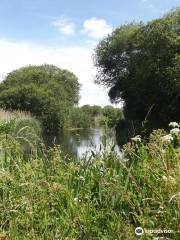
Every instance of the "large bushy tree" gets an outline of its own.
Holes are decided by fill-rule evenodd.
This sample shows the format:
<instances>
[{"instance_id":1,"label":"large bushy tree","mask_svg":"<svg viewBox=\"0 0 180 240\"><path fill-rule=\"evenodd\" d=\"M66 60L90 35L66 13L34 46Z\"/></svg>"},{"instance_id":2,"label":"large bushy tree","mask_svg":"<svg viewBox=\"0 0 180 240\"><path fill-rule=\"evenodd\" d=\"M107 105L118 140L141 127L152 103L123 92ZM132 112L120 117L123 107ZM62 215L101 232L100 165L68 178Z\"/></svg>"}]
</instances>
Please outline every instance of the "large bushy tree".
<instances>
[{"instance_id":1,"label":"large bushy tree","mask_svg":"<svg viewBox=\"0 0 180 240\"><path fill-rule=\"evenodd\" d=\"M141 23L137 24L135 23L124 25L114 30L114 32L99 43L95 51L95 64L98 69L96 82L110 88L109 93L112 102L124 101L124 114L126 119L143 122L149 122L154 127L165 126L170 121L180 121L180 26L180 8L175 9L162 18L152 21L146 24Z\"/></svg>"},{"instance_id":2,"label":"large bushy tree","mask_svg":"<svg viewBox=\"0 0 180 240\"><path fill-rule=\"evenodd\" d=\"M77 77L72 73L66 70L63 70L52 65L42 65L40 66L30 66L21 68L12 72L8 74L4 81L0 85L0 106L1 108L14 110L15 109L32 112L31 113L36 116L42 121L45 131L55 132L63 127L64 122L67 110L71 107L77 104L79 99L79 85Z\"/></svg>"}]
</instances>

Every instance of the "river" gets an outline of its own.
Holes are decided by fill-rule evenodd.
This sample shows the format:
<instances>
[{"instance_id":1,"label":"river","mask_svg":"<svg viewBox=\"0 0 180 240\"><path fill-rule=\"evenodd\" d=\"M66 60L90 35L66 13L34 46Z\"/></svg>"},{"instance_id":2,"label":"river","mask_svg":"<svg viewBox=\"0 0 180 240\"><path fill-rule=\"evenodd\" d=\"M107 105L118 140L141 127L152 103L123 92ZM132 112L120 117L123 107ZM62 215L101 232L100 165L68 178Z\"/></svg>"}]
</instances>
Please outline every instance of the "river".
<instances>
[{"instance_id":1,"label":"river","mask_svg":"<svg viewBox=\"0 0 180 240\"><path fill-rule=\"evenodd\" d=\"M58 136L55 140L55 142L61 146L63 153L76 158L81 158L87 155L93 154L91 153L93 152L91 151L96 152L102 151L105 147L107 151L113 148L116 153L120 155L120 150L116 143L115 136L115 135L112 130L105 133L104 134L104 130L97 128L93 128L95 129L84 129L66 130Z\"/></svg>"}]
</instances>

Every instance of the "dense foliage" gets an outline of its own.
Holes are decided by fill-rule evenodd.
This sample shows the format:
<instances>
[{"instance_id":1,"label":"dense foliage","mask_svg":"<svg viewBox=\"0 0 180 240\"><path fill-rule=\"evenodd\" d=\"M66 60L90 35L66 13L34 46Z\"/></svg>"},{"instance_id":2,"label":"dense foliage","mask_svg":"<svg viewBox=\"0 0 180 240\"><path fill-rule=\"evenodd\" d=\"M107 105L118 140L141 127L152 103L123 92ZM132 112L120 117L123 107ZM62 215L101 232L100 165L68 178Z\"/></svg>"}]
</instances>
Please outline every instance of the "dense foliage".
<instances>
[{"instance_id":1,"label":"dense foliage","mask_svg":"<svg viewBox=\"0 0 180 240\"><path fill-rule=\"evenodd\" d=\"M100 42L95 51L95 64L98 68L97 83L102 84L110 88L109 95L113 102L124 101L124 113L126 120L143 122L147 127L154 128L161 126L166 126L169 121L174 120L179 121L180 117L180 27L180 7L161 18L150 22L146 24L138 24L134 23L125 25L115 29L113 33Z\"/></svg>"},{"instance_id":2,"label":"dense foliage","mask_svg":"<svg viewBox=\"0 0 180 240\"><path fill-rule=\"evenodd\" d=\"M0 156L0 239L45 239L49 240L56 239L80 239L84 240L97 239L123 239L133 240L137 238L134 231L136 227L140 226L144 229L162 230L170 231L170 233L149 233L145 232L140 239L149 240L156 237L166 239L179 239L179 227L178 223L179 213L179 171L180 150L177 144L180 140L180 131L179 127L171 130L171 134L167 134L164 130L158 130L153 132L148 143L144 144L140 142L140 136L136 137L133 141L125 146L125 156L120 160L113 151L103 151L95 153L85 159L77 160L73 160L63 156L58 146L48 150L45 149L37 155L37 151L32 152L28 159L24 159L19 143L15 138L13 142L8 139L0 138L0 145L1 149Z\"/></svg>"},{"instance_id":3,"label":"dense foliage","mask_svg":"<svg viewBox=\"0 0 180 240\"><path fill-rule=\"evenodd\" d=\"M102 115L100 120L100 124L103 125L104 125L108 128L115 128L119 120L123 118L123 113L121 109L115 108L109 105L108 107L108 105L106 106L102 109Z\"/></svg>"},{"instance_id":4,"label":"dense foliage","mask_svg":"<svg viewBox=\"0 0 180 240\"><path fill-rule=\"evenodd\" d=\"M87 105L85 105L81 107L74 107L69 110L69 112L65 125L66 128L89 128L100 127L115 128L117 123L119 119L123 118L123 114L121 109L115 108L111 106L107 106L103 107L95 105L93 106Z\"/></svg>"},{"instance_id":5,"label":"dense foliage","mask_svg":"<svg viewBox=\"0 0 180 240\"><path fill-rule=\"evenodd\" d=\"M30 112L41 120L45 131L48 132L56 132L63 127L66 114L68 109L78 103L79 95L79 84L76 76L72 73L66 70L62 70L52 65L44 65L40 66L32 66L21 68L12 72L8 74L4 81L0 85L0 107L5 109L29 111Z\"/></svg>"}]
</instances>

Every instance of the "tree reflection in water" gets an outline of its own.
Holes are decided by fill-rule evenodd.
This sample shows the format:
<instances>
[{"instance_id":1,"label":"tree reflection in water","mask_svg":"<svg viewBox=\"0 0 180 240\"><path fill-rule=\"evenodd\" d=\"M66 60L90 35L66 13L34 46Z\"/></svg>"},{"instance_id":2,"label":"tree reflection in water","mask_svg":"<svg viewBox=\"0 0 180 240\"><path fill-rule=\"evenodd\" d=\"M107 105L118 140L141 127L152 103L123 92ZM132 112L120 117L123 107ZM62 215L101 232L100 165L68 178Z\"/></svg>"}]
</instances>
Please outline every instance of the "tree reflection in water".
<instances>
[{"instance_id":1,"label":"tree reflection in water","mask_svg":"<svg viewBox=\"0 0 180 240\"><path fill-rule=\"evenodd\" d=\"M59 136L53 139L51 136L51 140L49 137L49 145L51 145L55 143L60 145L64 154L70 157L76 158L80 158L87 154L91 153L92 150L95 151L100 149L100 144L102 144L103 133L103 129L77 129L73 130L64 130L63 133L59 134ZM114 135L112 131L107 133L106 132L107 141L108 145L113 145L115 141L114 140ZM117 145L115 148L116 152L119 152L119 149Z\"/></svg>"}]
</instances>

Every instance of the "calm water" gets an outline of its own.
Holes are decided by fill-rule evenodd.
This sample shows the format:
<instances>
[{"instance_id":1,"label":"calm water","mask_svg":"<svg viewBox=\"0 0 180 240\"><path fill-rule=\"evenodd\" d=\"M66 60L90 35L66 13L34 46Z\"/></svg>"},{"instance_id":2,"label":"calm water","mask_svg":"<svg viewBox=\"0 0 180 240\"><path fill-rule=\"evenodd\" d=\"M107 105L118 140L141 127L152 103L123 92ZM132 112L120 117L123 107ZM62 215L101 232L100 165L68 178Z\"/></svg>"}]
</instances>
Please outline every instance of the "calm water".
<instances>
[{"instance_id":1,"label":"calm water","mask_svg":"<svg viewBox=\"0 0 180 240\"><path fill-rule=\"evenodd\" d=\"M101 143L105 141L106 138L106 142L107 149L111 149L114 144L114 152L115 150L117 154L121 154L118 146L116 145L114 133L110 132L106 133L107 138L102 137L104 136L103 131L102 129L79 129L77 130L67 130L56 139L56 142L61 146L64 153L71 156L79 158L83 157L83 156L91 154L91 151L95 151L94 152L98 151L103 148L104 145Z\"/></svg>"}]
</instances>

